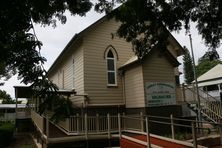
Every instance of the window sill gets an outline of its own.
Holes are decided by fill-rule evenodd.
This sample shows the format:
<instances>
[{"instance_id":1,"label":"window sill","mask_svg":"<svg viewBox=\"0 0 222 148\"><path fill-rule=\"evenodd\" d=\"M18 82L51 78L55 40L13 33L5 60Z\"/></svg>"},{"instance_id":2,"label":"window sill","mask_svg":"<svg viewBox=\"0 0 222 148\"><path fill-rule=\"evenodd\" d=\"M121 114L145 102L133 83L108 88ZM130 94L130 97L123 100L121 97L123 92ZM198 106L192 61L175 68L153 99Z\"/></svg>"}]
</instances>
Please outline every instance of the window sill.
<instances>
[{"instance_id":1,"label":"window sill","mask_svg":"<svg viewBox=\"0 0 222 148\"><path fill-rule=\"evenodd\" d=\"M118 88L118 85L107 85L107 88Z\"/></svg>"}]
</instances>

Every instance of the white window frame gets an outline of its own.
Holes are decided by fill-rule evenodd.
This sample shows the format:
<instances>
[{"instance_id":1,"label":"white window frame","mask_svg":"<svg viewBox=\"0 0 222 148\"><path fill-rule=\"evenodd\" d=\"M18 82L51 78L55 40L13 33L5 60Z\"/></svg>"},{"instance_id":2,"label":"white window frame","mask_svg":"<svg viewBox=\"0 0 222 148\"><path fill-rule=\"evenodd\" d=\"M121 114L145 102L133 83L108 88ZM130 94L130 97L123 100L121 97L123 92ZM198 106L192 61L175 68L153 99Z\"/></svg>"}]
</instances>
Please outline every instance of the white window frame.
<instances>
[{"instance_id":1,"label":"white window frame","mask_svg":"<svg viewBox=\"0 0 222 148\"><path fill-rule=\"evenodd\" d=\"M111 47L107 52L106 55L106 63L107 77L107 86L117 86L117 76L116 61L116 55L114 54L115 52L114 53ZM109 84L108 80L109 82L108 73L110 72L114 72L115 80L115 84ZM108 70L108 60L113 60L114 62L114 71L112 70ZM112 57L108 57L109 50L110 51L111 51L113 55L113 59Z\"/></svg>"}]
</instances>

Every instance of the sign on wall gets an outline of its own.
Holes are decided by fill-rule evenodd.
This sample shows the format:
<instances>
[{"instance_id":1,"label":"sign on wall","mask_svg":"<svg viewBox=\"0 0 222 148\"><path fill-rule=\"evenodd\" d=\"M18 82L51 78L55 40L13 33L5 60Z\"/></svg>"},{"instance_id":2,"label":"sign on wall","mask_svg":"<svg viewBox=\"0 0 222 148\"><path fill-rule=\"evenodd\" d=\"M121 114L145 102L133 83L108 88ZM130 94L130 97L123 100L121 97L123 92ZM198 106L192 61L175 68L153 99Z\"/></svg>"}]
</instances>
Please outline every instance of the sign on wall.
<instances>
[{"instance_id":1,"label":"sign on wall","mask_svg":"<svg viewBox=\"0 0 222 148\"><path fill-rule=\"evenodd\" d=\"M175 85L174 83L164 82L146 82L145 86L146 100L146 106L160 106L171 105L176 104L175 91Z\"/></svg>"}]
</instances>

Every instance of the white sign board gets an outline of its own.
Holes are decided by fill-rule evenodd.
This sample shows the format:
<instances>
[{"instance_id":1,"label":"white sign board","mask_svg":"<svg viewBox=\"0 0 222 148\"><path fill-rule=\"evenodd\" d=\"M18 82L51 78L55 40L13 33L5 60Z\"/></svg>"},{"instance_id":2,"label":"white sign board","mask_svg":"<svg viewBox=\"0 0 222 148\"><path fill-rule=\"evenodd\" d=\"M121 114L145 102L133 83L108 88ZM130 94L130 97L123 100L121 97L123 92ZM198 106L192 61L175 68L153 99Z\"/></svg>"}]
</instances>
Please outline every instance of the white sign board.
<instances>
[{"instance_id":1,"label":"white sign board","mask_svg":"<svg viewBox=\"0 0 222 148\"><path fill-rule=\"evenodd\" d=\"M175 85L174 83L164 82L146 82L145 86L146 98L146 106L160 106L171 105L176 104L175 93Z\"/></svg>"}]
</instances>

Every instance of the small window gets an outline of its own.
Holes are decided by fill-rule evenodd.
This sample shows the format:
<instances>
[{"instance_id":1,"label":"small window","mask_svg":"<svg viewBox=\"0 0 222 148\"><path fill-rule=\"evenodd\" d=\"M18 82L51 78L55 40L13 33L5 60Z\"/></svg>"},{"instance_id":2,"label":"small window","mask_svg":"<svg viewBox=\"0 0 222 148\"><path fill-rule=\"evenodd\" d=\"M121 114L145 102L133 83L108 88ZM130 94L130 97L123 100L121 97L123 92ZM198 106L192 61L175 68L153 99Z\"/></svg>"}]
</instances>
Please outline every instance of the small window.
<instances>
[{"instance_id":1,"label":"small window","mask_svg":"<svg viewBox=\"0 0 222 148\"><path fill-rule=\"evenodd\" d=\"M75 60L73 58L72 63L72 87L74 90L75 86Z\"/></svg>"},{"instance_id":2,"label":"small window","mask_svg":"<svg viewBox=\"0 0 222 148\"><path fill-rule=\"evenodd\" d=\"M107 78L108 78L107 80L108 86L115 86L117 85L116 76L116 62L115 57L111 49L110 49L107 54L106 61L107 59Z\"/></svg>"},{"instance_id":3,"label":"small window","mask_svg":"<svg viewBox=\"0 0 222 148\"><path fill-rule=\"evenodd\" d=\"M58 72L58 86L59 88L63 88L63 78L64 74L63 76L63 70L60 69Z\"/></svg>"},{"instance_id":4,"label":"small window","mask_svg":"<svg viewBox=\"0 0 222 148\"><path fill-rule=\"evenodd\" d=\"M64 77L65 79L65 73L63 69L62 71L62 86L63 90L65 86Z\"/></svg>"}]
</instances>

